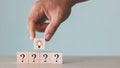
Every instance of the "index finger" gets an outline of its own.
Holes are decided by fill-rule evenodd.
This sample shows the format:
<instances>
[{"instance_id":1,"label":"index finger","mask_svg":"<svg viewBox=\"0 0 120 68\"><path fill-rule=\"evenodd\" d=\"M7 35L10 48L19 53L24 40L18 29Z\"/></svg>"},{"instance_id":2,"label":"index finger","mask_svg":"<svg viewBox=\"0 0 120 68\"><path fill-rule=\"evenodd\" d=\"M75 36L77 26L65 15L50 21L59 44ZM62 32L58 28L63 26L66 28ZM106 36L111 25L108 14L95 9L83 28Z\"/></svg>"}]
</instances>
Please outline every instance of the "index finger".
<instances>
[{"instance_id":1,"label":"index finger","mask_svg":"<svg viewBox=\"0 0 120 68\"><path fill-rule=\"evenodd\" d=\"M43 12L41 8L40 8L38 3L35 3L32 7L30 14L27 21L27 25L30 37L31 40L34 40L35 36L35 30L37 21L41 18L43 14L41 13Z\"/></svg>"},{"instance_id":2,"label":"index finger","mask_svg":"<svg viewBox=\"0 0 120 68\"><path fill-rule=\"evenodd\" d=\"M33 41L35 37L35 22L33 21L28 21L27 24L28 29L29 33L30 40L32 40Z\"/></svg>"}]
</instances>

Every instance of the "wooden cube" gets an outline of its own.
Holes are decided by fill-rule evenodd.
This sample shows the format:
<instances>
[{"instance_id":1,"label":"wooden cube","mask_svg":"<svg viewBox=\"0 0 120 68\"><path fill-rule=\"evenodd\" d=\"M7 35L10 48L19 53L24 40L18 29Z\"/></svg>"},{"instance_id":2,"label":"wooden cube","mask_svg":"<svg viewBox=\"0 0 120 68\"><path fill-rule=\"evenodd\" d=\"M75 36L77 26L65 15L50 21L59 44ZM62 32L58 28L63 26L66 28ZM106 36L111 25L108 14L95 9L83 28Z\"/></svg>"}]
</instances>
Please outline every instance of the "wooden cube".
<instances>
[{"instance_id":1,"label":"wooden cube","mask_svg":"<svg viewBox=\"0 0 120 68\"><path fill-rule=\"evenodd\" d=\"M55 52L57 53L51 53L51 63L54 64L62 64L63 58L63 54L61 53Z\"/></svg>"},{"instance_id":2,"label":"wooden cube","mask_svg":"<svg viewBox=\"0 0 120 68\"><path fill-rule=\"evenodd\" d=\"M62 64L63 59L61 58L63 58L63 54L62 53L54 52L43 52L41 53L40 54L40 63L43 64Z\"/></svg>"},{"instance_id":3,"label":"wooden cube","mask_svg":"<svg viewBox=\"0 0 120 68\"><path fill-rule=\"evenodd\" d=\"M35 49L39 49L37 50L41 49L44 49L45 47L45 39L43 38L37 38L35 39L34 40L34 44L33 42L34 48Z\"/></svg>"},{"instance_id":4,"label":"wooden cube","mask_svg":"<svg viewBox=\"0 0 120 68\"><path fill-rule=\"evenodd\" d=\"M17 63L28 63L28 58L29 60L28 56L28 52L17 52Z\"/></svg>"},{"instance_id":5,"label":"wooden cube","mask_svg":"<svg viewBox=\"0 0 120 68\"><path fill-rule=\"evenodd\" d=\"M40 55L40 64L50 64L51 62L51 54L48 52L41 52Z\"/></svg>"},{"instance_id":6,"label":"wooden cube","mask_svg":"<svg viewBox=\"0 0 120 68\"><path fill-rule=\"evenodd\" d=\"M37 62L37 65L40 61L39 52L29 52L29 64L36 64Z\"/></svg>"}]
</instances>

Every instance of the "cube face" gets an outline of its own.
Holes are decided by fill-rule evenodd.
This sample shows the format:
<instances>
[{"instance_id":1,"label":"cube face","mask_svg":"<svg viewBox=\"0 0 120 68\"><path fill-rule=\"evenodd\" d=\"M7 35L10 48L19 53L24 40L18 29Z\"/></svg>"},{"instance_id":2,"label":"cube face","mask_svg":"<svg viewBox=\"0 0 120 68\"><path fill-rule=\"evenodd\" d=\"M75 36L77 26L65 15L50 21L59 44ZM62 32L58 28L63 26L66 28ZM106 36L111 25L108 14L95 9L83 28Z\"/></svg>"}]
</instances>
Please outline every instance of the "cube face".
<instances>
[{"instance_id":1,"label":"cube face","mask_svg":"<svg viewBox=\"0 0 120 68\"><path fill-rule=\"evenodd\" d=\"M44 53L40 53L40 64L47 64L51 63L51 54L47 52L42 52Z\"/></svg>"},{"instance_id":2,"label":"cube face","mask_svg":"<svg viewBox=\"0 0 120 68\"><path fill-rule=\"evenodd\" d=\"M45 47L45 39L43 38L39 38L41 39L36 38L35 40L34 38L34 44L33 42L34 48L35 49L39 50L40 49L44 49Z\"/></svg>"},{"instance_id":3,"label":"cube face","mask_svg":"<svg viewBox=\"0 0 120 68\"><path fill-rule=\"evenodd\" d=\"M54 64L62 64L63 59L61 58L63 58L63 54L61 53L51 53L51 58L52 56L51 60L52 58L51 63Z\"/></svg>"},{"instance_id":4,"label":"cube face","mask_svg":"<svg viewBox=\"0 0 120 68\"><path fill-rule=\"evenodd\" d=\"M17 63L28 63L28 58L29 60L28 56L28 52L17 52Z\"/></svg>"},{"instance_id":5,"label":"cube face","mask_svg":"<svg viewBox=\"0 0 120 68\"><path fill-rule=\"evenodd\" d=\"M40 58L39 57L39 52L29 52L29 64L32 64L39 63L40 59L39 61Z\"/></svg>"}]
</instances>

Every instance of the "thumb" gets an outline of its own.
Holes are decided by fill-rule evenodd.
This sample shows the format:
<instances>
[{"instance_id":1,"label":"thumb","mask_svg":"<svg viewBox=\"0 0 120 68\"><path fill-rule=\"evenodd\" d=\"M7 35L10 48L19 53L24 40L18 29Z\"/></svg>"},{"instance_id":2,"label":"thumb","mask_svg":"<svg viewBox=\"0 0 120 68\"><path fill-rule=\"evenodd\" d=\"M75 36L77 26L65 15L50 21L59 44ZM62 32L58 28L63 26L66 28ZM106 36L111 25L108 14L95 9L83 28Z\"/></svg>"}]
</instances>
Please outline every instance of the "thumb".
<instances>
[{"instance_id":1,"label":"thumb","mask_svg":"<svg viewBox=\"0 0 120 68\"><path fill-rule=\"evenodd\" d=\"M52 20L48 26L47 27L45 31L45 35L44 33L45 39L47 41L49 41L56 31L60 24L60 22Z\"/></svg>"}]
</instances>

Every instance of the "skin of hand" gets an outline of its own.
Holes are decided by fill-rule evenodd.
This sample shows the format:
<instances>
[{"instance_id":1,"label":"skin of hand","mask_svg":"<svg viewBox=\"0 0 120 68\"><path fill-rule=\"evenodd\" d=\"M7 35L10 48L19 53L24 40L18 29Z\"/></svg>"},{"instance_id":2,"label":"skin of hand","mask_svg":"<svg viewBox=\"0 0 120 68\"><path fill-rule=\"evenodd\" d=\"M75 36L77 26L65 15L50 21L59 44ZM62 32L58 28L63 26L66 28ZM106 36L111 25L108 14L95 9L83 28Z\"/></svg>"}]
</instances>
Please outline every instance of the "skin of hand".
<instances>
[{"instance_id":1,"label":"skin of hand","mask_svg":"<svg viewBox=\"0 0 120 68\"><path fill-rule=\"evenodd\" d=\"M71 10L72 6L76 3L77 0L39 0L33 4L32 8L27 20L27 25L31 41L32 39L33 41L35 37L35 33L36 31L39 32L44 32L44 36L46 41L49 41L54 34L57 29L63 21L64 21L69 17ZM47 24L46 20L50 20L49 21Z\"/></svg>"}]
</instances>

